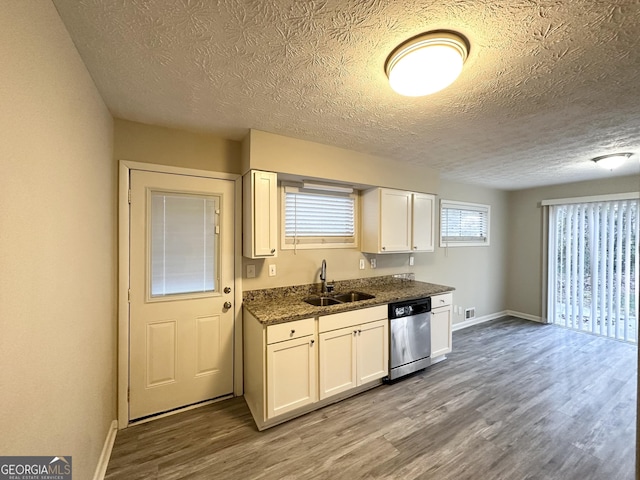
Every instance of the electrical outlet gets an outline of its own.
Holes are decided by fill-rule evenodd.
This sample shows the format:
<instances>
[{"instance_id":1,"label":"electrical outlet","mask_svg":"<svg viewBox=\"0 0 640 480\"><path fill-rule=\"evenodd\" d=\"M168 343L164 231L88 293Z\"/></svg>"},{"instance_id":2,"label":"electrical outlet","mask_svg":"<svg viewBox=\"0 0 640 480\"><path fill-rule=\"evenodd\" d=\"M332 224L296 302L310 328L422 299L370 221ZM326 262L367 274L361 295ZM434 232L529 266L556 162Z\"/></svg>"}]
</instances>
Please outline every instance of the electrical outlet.
<instances>
[{"instance_id":1,"label":"electrical outlet","mask_svg":"<svg viewBox=\"0 0 640 480\"><path fill-rule=\"evenodd\" d=\"M414 265L414 257L415 256L411 255L409 257L409 265L412 266Z\"/></svg>"},{"instance_id":2,"label":"electrical outlet","mask_svg":"<svg viewBox=\"0 0 640 480\"><path fill-rule=\"evenodd\" d=\"M246 267L246 274L247 278L255 278L256 274L255 265L253 264L248 264Z\"/></svg>"},{"instance_id":3,"label":"electrical outlet","mask_svg":"<svg viewBox=\"0 0 640 480\"><path fill-rule=\"evenodd\" d=\"M274 277L272 276L276 276L276 265L274 264L270 264L269 267L269 276Z\"/></svg>"},{"instance_id":4,"label":"electrical outlet","mask_svg":"<svg viewBox=\"0 0 640 480\"><path fill-rule=\"evenodd\" d=\"M375 258L371 258L370 261L371 268L374 269L377 267L377 262Z\"/></svg>"},{"instance_id":5,"label":"electrical outlet","mask_svg":"<svg viewBox=\"0 0 640 480\"><path fill-rule=\"evenodd\" d=\"M361 270L365 269L365 261L364 259L360 259L359 262L359 269Z\"/></svg>"}]
</instances>

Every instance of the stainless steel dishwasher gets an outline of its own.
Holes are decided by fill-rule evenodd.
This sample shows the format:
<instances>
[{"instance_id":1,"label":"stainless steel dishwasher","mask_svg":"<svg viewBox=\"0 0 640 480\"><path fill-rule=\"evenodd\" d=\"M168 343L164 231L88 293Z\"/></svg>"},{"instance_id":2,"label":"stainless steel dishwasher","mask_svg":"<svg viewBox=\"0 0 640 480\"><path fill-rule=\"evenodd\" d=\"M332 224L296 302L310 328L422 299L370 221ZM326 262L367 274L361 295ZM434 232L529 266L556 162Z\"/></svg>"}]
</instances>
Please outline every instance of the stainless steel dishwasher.
<instances>
[{"instance_id":1,"label":"stainless steel dishwasher","mask_svg":"<svg viewBox=\"0 0 640 480\"><path fill-rule=\"evenodd\" d=\"M431 342L431 297L388 304L388 317L390 323L389 334L390 349L389 354L389 373L388 380L393 380L416 371L430 366Z\"/></svg>"}]
</instances>

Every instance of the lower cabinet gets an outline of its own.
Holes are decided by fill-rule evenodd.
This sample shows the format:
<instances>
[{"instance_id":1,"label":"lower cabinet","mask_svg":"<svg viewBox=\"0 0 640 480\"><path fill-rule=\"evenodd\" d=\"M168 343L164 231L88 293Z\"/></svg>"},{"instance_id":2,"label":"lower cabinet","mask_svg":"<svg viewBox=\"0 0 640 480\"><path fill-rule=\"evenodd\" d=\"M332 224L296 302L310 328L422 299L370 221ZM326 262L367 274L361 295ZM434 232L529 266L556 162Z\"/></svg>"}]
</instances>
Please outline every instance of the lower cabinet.
<instances>
[{"instance_id":1,"label":"lower cabinet","mask_svg":"<svg viewBox=\"0 0 640 480\"><path fill-rule=\"evenodd\" d=\"M431 326L431 358L434 359L444 355L452 351L452 293L447 293L438 295L432 297Z\"/></svg>"},{"instance_id":2,"label":"lower cabinet","mask_svg":"<svg viewBox=\"0 0 640 480\"><path fill-rule=\"evenodd\" d=\"M321 400L381 378L388 374L388 322L386 306L381 309L377 307L327 316L319 318L319 381L320 389L319 396ZM345 327L335 329L336 326ZM380 317L384 319L374 320Z\"/></svg>"},{"instance_id":3,"label":"lower cabinet","mask_svg":"<svg viewBox=\"0 0 640 480\"><path fill-rule=\"evenodd\" d=\"M314 335L267 345L267 420L279 415L313 403L317 400L317 348Z\"/></svg>"},{"instance_id":4,"label":"lower cabinet","mask_svg":"<svg viewBox=\"0 0 640 480\"><path fill-rule=\"evenodd\" d=\"M349 396L376 385L377 381L388 374L388 331L387 306L383 305L342 313L266 326L258 321L248 310L244 310L244 398L260 431L299 415Z\"/></svg>"}]
</instances>

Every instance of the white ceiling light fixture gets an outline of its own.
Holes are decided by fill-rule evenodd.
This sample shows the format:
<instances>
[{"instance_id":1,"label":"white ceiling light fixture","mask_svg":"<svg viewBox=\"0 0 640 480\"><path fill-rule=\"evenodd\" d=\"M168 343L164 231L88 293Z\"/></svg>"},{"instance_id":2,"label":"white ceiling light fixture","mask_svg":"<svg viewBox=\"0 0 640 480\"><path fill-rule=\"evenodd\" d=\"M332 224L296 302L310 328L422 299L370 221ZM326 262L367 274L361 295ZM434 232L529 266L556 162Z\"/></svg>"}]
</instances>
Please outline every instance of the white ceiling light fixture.
<instances>
[{"instance_id":1,"label":"white ceiling light fixture","mask_svg":"<svg viewBox=\"0 0 640 480\"><path fill-rule=\"evenodd\" d=\"M632 156L632 153L627 152L623 153L620 153L605 155L593 158L592 161L598 166L604 169L613 170L621 166L628 158Z\"/></svg>"},{"instance_id":2,"label":"white ceiling light fixture","mask_svg":"<svg viewBox=\"0 0 640 480\"><path fill-rule=\"evenodd\" d=\"M431 31L412 38L398 46L388 57L385 66L385 71L389 79L391 88L401 95L414 97L427 95L440 91L454 82L460 74L469 52L470 46L468 40L463 36L455 32L447 31Z\"/></svg>"}]
</instances>

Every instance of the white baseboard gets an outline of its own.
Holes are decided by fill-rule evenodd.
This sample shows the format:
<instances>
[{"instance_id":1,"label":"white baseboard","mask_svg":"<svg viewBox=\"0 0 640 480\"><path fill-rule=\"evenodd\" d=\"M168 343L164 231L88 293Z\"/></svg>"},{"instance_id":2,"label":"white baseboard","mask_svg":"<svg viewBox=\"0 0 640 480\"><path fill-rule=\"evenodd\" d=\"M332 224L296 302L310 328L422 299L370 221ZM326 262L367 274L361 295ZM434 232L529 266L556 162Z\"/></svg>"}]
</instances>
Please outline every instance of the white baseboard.
<instances>
[{"instance_id":1,"label":"white baseboard","mask_svg":"<svg viewBox=\"0 0 640 480\"><path fill-rule=\"evenodd\" d=\"M117 420L113 420L107 433L107 436L92 480L103 480L105 476L112 449L115 442L118 426Z\"/></svg>"},{"instance_id":2,"label":"white baseboard","mask_svg":"<svg viewBox=\"0 0 640 480\"><path fill-rule=\"evenodd\" d=\"M536 316L520 312L509 310L507 310L506 313L507 315L512 316L523 319L533 321L540 323L548 323L539 316Z\"/></svg>"},{"instance_id":3,"label":"white baseboard","mask_svg":"<svg viewBox=\"0 0 640 480\"><path fill-rule=\"evenodd\" d=\"M452 325L452 331L455 331L470 327L471 326L490 321L508 315L508 311L503 311L491 314L473 318L462 322L456 323Z\"/></svg>"}]
</instances>

